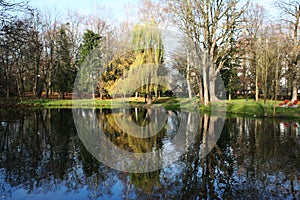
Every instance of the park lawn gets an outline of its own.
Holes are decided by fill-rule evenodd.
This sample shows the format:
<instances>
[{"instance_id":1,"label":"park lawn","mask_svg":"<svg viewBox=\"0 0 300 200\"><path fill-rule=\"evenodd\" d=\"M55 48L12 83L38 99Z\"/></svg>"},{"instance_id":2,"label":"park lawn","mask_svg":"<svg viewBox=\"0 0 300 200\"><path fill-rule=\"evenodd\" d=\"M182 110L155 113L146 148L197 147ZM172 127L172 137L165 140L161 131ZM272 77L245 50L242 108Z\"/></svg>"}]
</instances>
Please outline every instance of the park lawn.
<instances>
[{"instance_id":1,"label":"park lawn","mask_svg":"<svg viewBox=\"0 0 300 200\"><path fill-rule=\"evenodd\" d=\"M215 103L220 105L225 104L226 106L226 113L233 114L244 115L256 117L264 117L264 101L262 100L257 101L251 100L246 101L245 99L242 99L238 100L230 100L230 101ZM281 101L279 101L267 100L266 104L267 114L268 117L285 118L300 118L300 106L297 108L281 108L278 106ZM275 115L273 115L273 112L275 106Z\"/></svg>"},{"instance_id":2,"label":"park lawn","mask_svg":"<svg viewBox=\"0 0 300 200\"><path fill-rule=\"evenodd\" d=\"M213 113L213 114L226 112L229 115L239 116L260 117L264 117L264 104L263 100L258 101L250 100L246 101L245 99L220 101L216 102L212 102L208 107L198 103L198 99L195 98L191 100L187 98L163 97L153 102L152 107L163 107L168 110L178 110L195 111L195 107L199 105L199 112L202 113ZM76 100L48 99L25 100L17 104L24 106L47 108L69 108L73 107L92 108L108 108L131 107L148 107L150 106L144 103L144 98L140 98L136 100L134 97L129 98L109 99L101 100L97 99L93 100L92 99ZM268 100L266 104L267 111L268 117L287 118L300 118L300 106L297 108L281 108L277 105L282 101L276 101ZM275 115L272 114L275 105L276 110Z\"/></svg>"},{"instance_id":3,"label":"park lawn","mask_svg":"<svg viewBox=\"0 0 300 200\"><path fill-rule=\"evenodd\" d=\"M44 99L24 100L18 104L20 105L47 108L64 108L79 107L90 108L94 107L99 108L107 108L130 107L150 107L144 102L144 98L140 98L136 99L133 97L128 98L106 99L104 100L94 99L81 99L77 100L63 99ZM162 106L166 109L183 109L188 110L191 106L192 102L194 107L197 106L197 100L195 99L190 100L187 98L174 98L172 97L170 98L163 97L158 100L154 101L151 107L158 107Z\"/></svg>"},{"instance_id":4,"label":"park lawn","mask_svg":"<svg viewBox=\"0 0 300 200\"><path fill-rule=\"evenodd\" d=\"M86 99L75 100L65 99L38 99L34 100L26 100L19 104L26 105L28 105L33 107L52 108L69 108L73 107L92 108L94 107L99 108L111 108L118 105L121 106L122 101L116 100L112 101L112 100Z\"/></svg>"},{"instance_id":5,"label":"park lawn","mask_svg":"<svg viewBox=\"0 0 300 200\"><path fill-rule=\"evenodd\" d=\"M140 98L137 100L132 97L124 99L123 98L111 99L105 99L101 100L97 98L93 99L80 99L76 100L68 99L44 99L24 100L18 104L22 105L35 107L48 108L69 108L73 107L94 108L107 108L128 107L142 106L145 105L144 100L144 98Z\"/></svg>"}]
</instances>

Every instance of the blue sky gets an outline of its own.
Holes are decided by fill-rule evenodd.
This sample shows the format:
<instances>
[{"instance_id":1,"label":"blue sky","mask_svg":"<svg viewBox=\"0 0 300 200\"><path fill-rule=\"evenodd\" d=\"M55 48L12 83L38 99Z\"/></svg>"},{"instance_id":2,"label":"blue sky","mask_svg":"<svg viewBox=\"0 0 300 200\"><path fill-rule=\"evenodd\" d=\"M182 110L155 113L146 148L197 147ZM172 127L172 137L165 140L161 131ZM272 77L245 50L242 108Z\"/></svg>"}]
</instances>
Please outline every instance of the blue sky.
<instances>
[{"instance_id":1,"label":"blue sky","mask_svg":"<svg viewBox=\"0 0 300 200\"><path fill-rule=\"evenodd\" d=\"M48 8L54 8L58 9L62 11L69 10L67 9L77 10L81 13L92 13L94 8L96 4L102 6L104 6L113 15L110 17L117 19L122 19L125 15L126 11L125 10L125 5L131 4L136 5L139 0L30 0L30 4L34 7L41 8L39 9ZM268 10L269 10L271 15L274 14L272 11L274 12L274 8L272 4L275 0L252 0L250 1L254 3L256 2L264 6Z\"/></svg>"},{"instance_id":2,"label":"blue sky","mask_svg":"<svg viewBox=\"0 0 300 200\"><path fill-rule=\"evenodd\" d=\"M123 6L131 2L137 2L134 0L85 0L30 0L30 4L36 7L42 8L47 7L55 7L59 8L63 10L70 9L74 9L86 11L92 10L95 4L96 4L104 6L108 8L113 8L118 10L122 9Z\"/></svg>"},{"instance_id":3,"label":"blue sky","mask_svg":"<svg viewBox=\"0 0 300 200\"><path fill-rule=\"evenodd\" d=\"M73 10L77 10L81 13L92 13L94 8L95 8L95 5L103 6L104 7L108 10L112 12L112 17L116 18L120 18L124 16L126 12L125 11L125 5L132 4L137 4L138 0L30 0L30 5L37 8L41 9L48 8L55 8L61 10L62 12L69 9Z\"/></svg>"}]
</instances>

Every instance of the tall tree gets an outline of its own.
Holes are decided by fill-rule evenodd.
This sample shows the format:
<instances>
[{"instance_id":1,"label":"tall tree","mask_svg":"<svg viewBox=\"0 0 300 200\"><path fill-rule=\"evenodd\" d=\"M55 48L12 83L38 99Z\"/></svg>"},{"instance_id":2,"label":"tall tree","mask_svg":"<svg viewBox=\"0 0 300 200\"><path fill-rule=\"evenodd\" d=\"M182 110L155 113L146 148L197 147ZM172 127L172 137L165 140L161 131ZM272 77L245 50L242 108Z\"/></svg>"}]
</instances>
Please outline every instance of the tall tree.
<instances>
[{"instance_id":1,"label":"tall tree","mask_svg":"<svg viewBox=\"0 0 300 200\"><path fill-rule=\"evenodd\" d=\"M292 69L293 73L291 77L292 79L292 100L298 99L297 98L298 91L299 83L298 85L299 75L299 70L298 63L300 58L299 47L300 43L299 42L299 36L298 31L299 33L300 12L300 2L297 0L291 0L287 1L281 0L277 0L276 2L276 6L280 9L286 18L282 19L290 25L289 29L291 30L291 38L292 42L291 49L292 49L291 53L290 68Z\"/></svg>"},{"instance_id":2,"label":"tall tree","mask_svg":"<svg viewBox=\"0 0 300 200\"><path fill-rule=\"evenodd\" d=\"M146 86L145 90L147 94L148 98L148 104L152 104L152 92L154 91L157 98L157 93L158 85L152 84L157 77L157 72L159 65L163 64L164 57L163 46L161 32L154 21L150 22L146 22L144 25L140 24L136 25L133 30L132 37L132 43L136 58L132 66L133 68L136 67L143 68L137 71L142 72L139 77L142 84Z\"/></svg>"},{"instance_id":3,"label":"tall tree","mask_svg":"<svg viewBox=\"0 0 300 200\"><path fill-rule=\"evenodd\" d=\"M58 34L57 50L57 54L58 56L56 61L55 72L55 83L56 89L60 92L63 99L65 98L65 93L67 92L71 92L73 87L76 71L74 65L73 67L71 62L70 47L70 42L67 33L67 28L63 26L62 26Z\"/></svg>"},{"instance_id":4,"label":"tall tree","mask_svg":"<svg viewBox=\"0 0 300 200\"><path fill-rule=\"evenodd\" d=\"M251 3L243 16L245 24L242 28L243 32L239 39L240 45L240 54L243 60L244 66L243 74L244 80L244 87L246 91L248 88L252 89L252 83L251 77L255 78L255 100L258 101L259 95L259 85L260 71L257 66L258 62L257 55L260 44L258 43L262 28L266 19L266 11L264 7L259 5L260 4L255 4ZM248 81L250 77L250 82Z\"/></svg>"},{"instance_id":5,"label":"tall tree","mask_svg":"<svg viewBox=\"0 0 300 200\"><path fill-rule=\"evenodd\" d=\"M43 54L42 53L43 59L43 66L42 70L43 78L42 77L46 98L53 94L54 80L55 75L54 73L57 57L58 56L57 51L57 44L61 20L60 18L61 14L58 10L52 10L48 9L42 11L42 23L43 25L41 30L42 32Z\"/></svg>"},{"instance_id":6,"label":"tall tree","mask_svg":"<svg viewBox=\"0 0 300 200\"><path fill-rule=\"evenodd\" d=\"M10 97L12 95L17 95L22 96L25 92L25 82L32 80L29 75L32 75L31 67L32 65L32 59L31 55L32 51L29 47L33 45L35 42L33 37L36 33L32 24L32 20L35 16L34 10L30 8L26 2L14 3L7 1L2 0L0 3L0 54L0 88L1 94L5 94L6 97Z\"/></svg>"},{"instance_id":7,"label":"tall tree","mask_svg":"<svg viewBox=\"0 0 300 200\"><path fill-rule=\"evenodd\" d=\"M241 63L240 63L238 58L237 58L239 54L237 52L238 50L237 45L232 45L232 50L229 55L228 53L225 63L224 61L224 66L221 70L220 73L223 80L227 95L228 99L231 100L233 95L235 98L235 94L236 94L240 84L240 80L238 76L237 69L240 67ZM233 41L233 43L236 43L236 41Z\"/></svg>"},{"instance_id":8,"label":"tall tree","mask_svg":"<svg viewBox=\"0 0 300 200\"><path fill-rule=\"evenodd\" d=\"M90 30L86 30L86 31L83 36L83 40L79 50L80 55L79 62L79 66L81 69L81 77L86 77L80 79L80 86L82 86L89 90L91 89L93 100L95 97L95 85L99 80L98 89L100 93L100 97L102 97L102 88L100 74L98 73L100 69L101 63L100 59L102 59L103 58L97 55L101 52L100 51L99 46L101 37L100 36L100 35Z\"/></svg>"},{"instance_id":9,"label":"tall tree","mask_svg":"<svg viewBox=\"0 0 300 200\"><path fill-rule=\"evenodd\" d=\"M208 105L210 101L217 101L215 84L218 74L223 67L226 60L226 56L231 49L231 40L234 36L238 25L239 25L241 16L245 11L245 6L240 7L238 0L222 0L218 1L208 0L201 1L193 0L182 1L178 0L167 0L171 14L173 14L174 21L178 27L192 42L192 47L195 49L199 62L198 70L201 70L203 82L204 94L204 105Z\"/></svg>"},{"instance_id":10,"label":"tall tree","mask_svg":"<svg viewBox=\"0 0 300 200\"><path fill-rule=\"evenodd\" d=\"M2 84L6 91L6 95L8 98L10 94L17 95L20 97L24 95L26 91L27 92L32 91L36 92L37 78L37 73L40 67L40 62L41 44L39 38L39 34L32 23L31 19L27 18L29 19L17 20L2 28L3 33L5 33L0 40L1 62L2 67L3 71L2 71L1 75L4 81Z\"/></svg>"},{"instance_id":11,"label":"tall tree","mask_svg":"<svg viewBox=\"0 0 300 200\"><path fill-rule=\"evenodd\" d=\"M101 39L100 35L90 30L86 30L86 31L83 36L83 40L81 45L80 46L79 54L80 53L79 63L80 65L84 63L84 61L88 56L88 55L92 53L92 50L97 47L100 43L100 39Z\"/></svg>"}]
</instances>

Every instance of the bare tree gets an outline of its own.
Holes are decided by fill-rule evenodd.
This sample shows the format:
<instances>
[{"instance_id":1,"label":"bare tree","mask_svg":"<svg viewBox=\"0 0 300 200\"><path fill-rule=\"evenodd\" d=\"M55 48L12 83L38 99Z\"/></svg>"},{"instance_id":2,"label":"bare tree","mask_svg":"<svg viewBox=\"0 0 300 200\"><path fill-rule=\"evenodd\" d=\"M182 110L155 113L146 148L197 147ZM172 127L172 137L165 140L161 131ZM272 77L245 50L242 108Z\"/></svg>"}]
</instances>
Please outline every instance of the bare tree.
<instances>
[{"instance_id":1,"label":"bare tree","mask_svg":"<svg viewBox=\"0 0 300 200\"><path fill-rule=\"evenodd\" d=\"M106 8L97 4L95 4L93 8L92 13L85 15L83 15L83 23L84 25L83 29L87 30L87 29L91 30L97 34L102 35L107 34L108 32L109 24L113 24L111 16L109 16L109 12L107 12ZM107 23L110 21L112 23Z\"/></svg>"},{"instance_id":2,"label":"bare tree","mask_svg":"<svg viewBox=\"0 0 300 200\"><path fill-rule=\"evenodd\" d=\"M275 4L282 12L286 17L282 19L290 25L289 29L292 31L291 39L292 37L292 50L290 64L293 73L292 76L292 100L293 100L297 99L298 87L299 71L298 62L300 57L299 52L299 37L298 33L299 29L300 11L300 4L299 0L291 0L287 1L281 0L277 0Z\"/></svg>"},{"instance_id":3,"label":"bare tree","mask_svg":"<svg viewBox=\"0 0 300 200\"><path fill-rule=\"evenodd\" d=\"M138 10L138 18L140 22L148 22L155 21L158 26L164 26L165 28L167 21L167 17L166 13L167 7L165 3L161 1L155 0L141 0L139 1Z\"/></svg>"},{"instance_id":4,"label":"bare tree","mask_svg":"<svg viewBox=\"0 0 300 200\"><path fill-rule=\"evenodd\" d=\"M192 0L183 1L179 0L167 0L171 14L173 14L173 19L180 30L192 41L194 50L196 51L198 59L201 60L201 65L199 62L198 66L202 74L204 93L203 91L204 99L204 105L208 105L210 101L214 101L218 100L216 93L215 83L220 70L223 68L226 56L231 49L232 41L235 35L238 26L241 21L241 16L245 11L245 6L240 8L238 4L239 0L219 0L221 1L206 0L202 1Z\"/></svg>"},{"instance_id":5,"label":"bare tree","mask_svg":"<svg viewBox=\"0 0 300 200\"><path fill-rule=\"evenodd\" d=\"M48 97L52 94L53 90L53 74L55 66L55 64L57 56L57 50L56 46L58 35L59 28L61 24L61 12L57 10L45 9L47 10L42 11L42 22L43 26L42 29L43 35L42 33L42 38L44 50L43 55L43 67L42 72L43 76L42 80L46 91L46 97Z\"/></svg>"},{"instance_id":6,"label":"bare tree","mask_svg":"<svg viewBox=\"0 0 300 200\"><path fill-rule=\"evenodd\" d=\"M24 1L22 3L22 1L15 3L17 2L12 2L5 0L0 0L0 19L1 17L0 29L2 29L5 25L9 24L15 20L16 18L20 18L21 15L24 15L33 13L34 8L33 10L28 4L28 2Z\"/></svg>"},{"instance_id":7,"label":"bare tree","mask_svg":"<svg viewBox=\"0 0 300 200\"><path fill-rule=\"evenodd\" d=\"M253 4L251 3L248 8L246 13L243 16L245 24L242 28L243 32L239 40L240 46L240 52L244 61L244 67L247 68L243 70L245 88L248 92L248 87L252 88L251 79L249 84L248 82L249 77L247 76L255 77L255 100L258 101L259 95L259 80L260 74L259 76L260 71L257 67L257 49L259 46L258 42L259 40L260 33L263 27L266 17L266 11L264 7L257 4Z\"/></svg>"},{"instance_id":8,"label":"bare tree","mask_svg":"<svg viewBox=\"0 0 300 200\"><path fill-rule=\"evenodd\" d=\"M0 93L4 95L5 93L7 98L13 95L23 95L25 91L25 82L32 80L30 78L26 80L26 77L32 74L31 66L34 65L33 60L33 55L35 51L30 54L33 49L29 51L30 47L35 48L38 41L36 36L39 34L35 31L34 23L35 13L33 9L29 7L27 2L21 2L17 3L8 1L0 0L0 73Z\"/></svg>"},{"instance_id":9,"label":"bare tree","mask_svg":"<svg viewBox=\"0 0 300 200\"><path fill-rule=\"evenodd\" d=\"M70 52L72 56L72 65L78 67L77 65L77 61L79 52L79 48L82 41L83 33L81 23L84 19L84 16L80 15L77 11L68 10L66 18L68 27L68 34L70 39L70 43L71 47Z\"/></svg>"}]
</instances>

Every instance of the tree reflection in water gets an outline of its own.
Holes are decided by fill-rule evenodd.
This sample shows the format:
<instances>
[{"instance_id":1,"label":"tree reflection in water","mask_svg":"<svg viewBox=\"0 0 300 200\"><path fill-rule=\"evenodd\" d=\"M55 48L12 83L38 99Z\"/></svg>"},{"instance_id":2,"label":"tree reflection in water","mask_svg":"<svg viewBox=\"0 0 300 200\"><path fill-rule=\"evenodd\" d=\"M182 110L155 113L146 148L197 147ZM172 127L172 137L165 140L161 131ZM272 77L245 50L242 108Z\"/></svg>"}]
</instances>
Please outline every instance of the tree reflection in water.
<instances>
[{"instance_id":1,"label":"tree reflection in water","mask_svg":"<svg viewBox=\"0 0 300 200\"><path fill-rule=\"evenodd\" d=\"M43 109L24 114L20 112L18 116L10 117L9 121L1 116L0 137L1 156L0 169L0 197L10 199L44 199L53 198L88 199L214 199L238 199L242 198L251 199L295 199L300 198L300 161L299 154L300 146L298 121L291 122L269 119L227 118L221 135L216 145L209 142L212 137L217 137L213 133L214 124L218 123L219 118L215 116L201 115L199 121L199 131L195 138L188 138L188 131L185 138L180 138L186 142L187 153L181 156L179 160L162 169L146 173L127 173L118 171L105 166L90 154L78 137L74 124L71 110L65 109ZM168 150L179 123L177 115L184 115L185 123L191 123L189 113L168 111L168 117L163 121L165 125L157 134L147 138L138 138L128 135L117 125L123 122L114 120L116 113L105 109L91 110L87 109L83 112L88 116L90 112L95 112L97 117L97 126L102 127L107 137L116 145L125 150L133 152L148 152L157 149ZM161 111L136 108L125 110L127 119L140 126L146 127L150 122L149 113L158 119ZM203 156L204 148L213 148L208 155ZM168 154L157 155L162 159ZM124 110L120 110L120 117Z\"/></svg>"}]
</instances>

